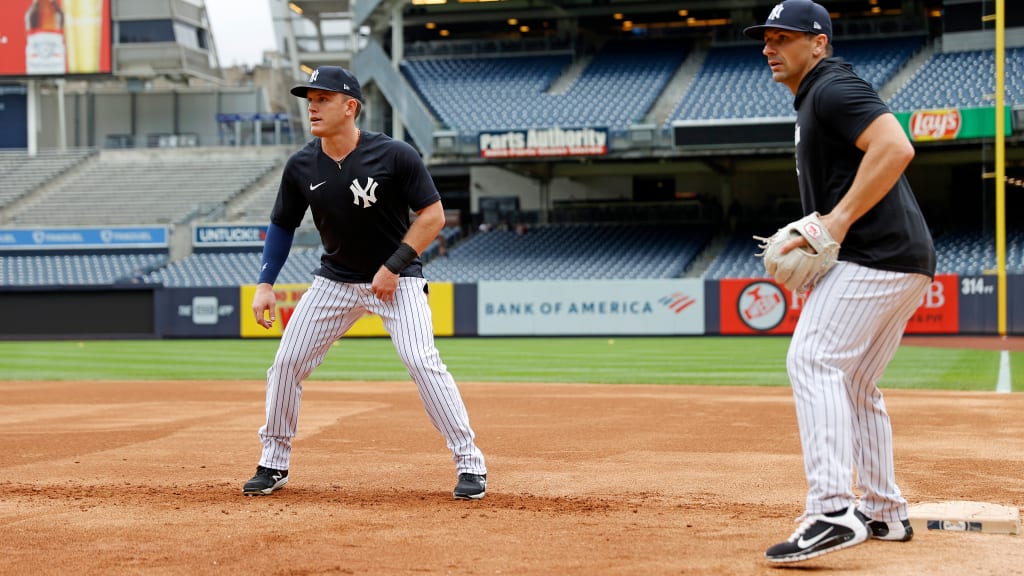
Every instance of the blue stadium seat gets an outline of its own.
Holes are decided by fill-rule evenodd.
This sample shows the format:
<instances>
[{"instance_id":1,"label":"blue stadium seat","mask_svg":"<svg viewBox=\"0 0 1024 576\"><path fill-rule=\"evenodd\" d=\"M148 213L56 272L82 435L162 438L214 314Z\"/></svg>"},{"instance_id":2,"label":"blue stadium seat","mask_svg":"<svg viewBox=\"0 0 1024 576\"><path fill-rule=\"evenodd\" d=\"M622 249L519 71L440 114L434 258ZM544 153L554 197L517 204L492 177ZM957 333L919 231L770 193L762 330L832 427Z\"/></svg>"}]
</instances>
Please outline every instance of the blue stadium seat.
<instances>
[{"instance_id":1,"label":"blue stadium seat","mask_svg":"<svg viewBox=\"0 0 1024 576\"><path fill-rule=\"evenodd\" d=\"M745 44L733 46L719 46L711 48L690 88L666 119L666 130L674 121L782 117L795 117L792 102L792 95L787 88L773 81L767 67L765 56L759 51L757 45ZM891 79L896 73L924 44L924 38L915 36L881 41L874 39L870 40L836 41L835 54L851 63L856 73L879 88Z\"/></svg>"},{"instance_id":2,"label":"blue stadium seat","mask_svg":"<svg viewBox=\"0 0 1024 576\"><path fill-rule=\"evenodd\" d=\"M0 286L84 285L107 285L123 283L142 283L146 274L165 265L168 259L166 253L141 253L137 254L39 255L0 256Z\"/></svg>"},{"instance_id":3,"label":"blue stadium seat","mask_svg":"<svg viewBox=\"0 0 1024 576\"><path fill-rule=\"evenodd\" d=\"M994 105L995 79L994 49L977 51L937 53L916 71L907 84L900 88L888 103L894 111L908 111L918 109L957 107L985 107ZM1005 55L1005 97L1007 105L1024 104L1024 47L1006 48Z\"/></svg>"},{"instance_id":4,"label":"blue stadium seat","mask_svg":"<svg viewBox=\"0 0 1024 576\"><path fill-rule=\"evenodd\" d=\"M699 227L634 225L630 224L566 224L533 227L521 234L511 230L494 230L476 234L449 250L447 257L433 259L425 266L425 275L432 280L459 282L514 279L532 280L580 279L675 278L683 275L710 238L710 231Z\"/></svg>"},{"instance_id":5,"label":"blue stadium seat","mask_svg":"<svg viewBox=\"0 0 1024 576\"><path fill-rule=\"evenodd\" d=\"M639 49L623 44L612 44L601 50L564 93L548 93L554 81L573 64L569 54L481 58L409 59L401 63L401 71L440 122L449 127L467 131L498 130L528 127L562 127L595 126L623 129L644 117L686 55L686 47Z\"/></svg>"}]
</instances>

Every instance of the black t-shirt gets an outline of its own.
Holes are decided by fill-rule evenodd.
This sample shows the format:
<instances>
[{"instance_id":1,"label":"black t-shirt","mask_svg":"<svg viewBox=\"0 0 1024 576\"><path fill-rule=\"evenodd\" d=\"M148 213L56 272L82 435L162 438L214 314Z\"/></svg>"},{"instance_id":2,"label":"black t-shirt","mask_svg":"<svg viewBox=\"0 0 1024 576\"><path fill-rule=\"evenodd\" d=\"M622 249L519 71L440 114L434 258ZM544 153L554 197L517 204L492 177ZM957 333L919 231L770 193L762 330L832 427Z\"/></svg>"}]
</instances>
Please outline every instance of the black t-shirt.
<instances>
[{"instance_id":1,"label":"black t-shirt","mask_svg":"<svg viewBox=\"0 0 1024 576\"><path fill-rule=\"evenodd\" d=\"M802 81L794 101L797 117L795 137L798 180L804 212L826 214L832 211L851 186L864 154L854 143L872 121L889 110L870 84L856 75L849 64L836 58L828 58L819 63ZM852 225L842 244L839 259L879 269L924 274L934 278L936 259L932 237L908 181L902 176L883 199Z\"/></svg>"},{"instance_id":2,"label":"black t-shirt","mask_svg":"<svg viewBox=\"0 0 1024 576\"><path fill-rule=\"evenodd\" d=\"M301 223L307 208L311 209L325 252L321 258L321 267L314 273L333 280L352 283L371 282L378 269L400 245L410 225L409 211L417 212L439 201L440 196L418 153L409 145L381 133L362 131L357 147L339 164L322 151L320 139L316 138L291 156L286 164L270 221L283 228L294 231ZM402 276L422 277L422 262L418 258L401 271Z\"/></svg>"}]
</instances>

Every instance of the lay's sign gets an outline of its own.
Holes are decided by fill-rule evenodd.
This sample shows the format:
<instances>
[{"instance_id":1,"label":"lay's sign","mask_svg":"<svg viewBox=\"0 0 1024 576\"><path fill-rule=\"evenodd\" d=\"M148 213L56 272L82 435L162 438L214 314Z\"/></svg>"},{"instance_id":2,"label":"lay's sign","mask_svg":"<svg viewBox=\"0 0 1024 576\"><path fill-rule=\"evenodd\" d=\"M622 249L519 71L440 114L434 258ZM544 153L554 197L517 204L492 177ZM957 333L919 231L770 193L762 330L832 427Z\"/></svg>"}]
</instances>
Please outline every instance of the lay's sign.
<instances>
[{"instance_id":1,"label":"lay's sign","mask_svg":"<svg viewBox=\"0 0 1024 576\"><path fill-rule=\"evenodd\" d=\"M962 118L959 109L953 108L943 109L920 110L913 113L909 120L909 131L911 139L915 141L925 141L952 140L957 138L963 124Z\"/></svg>"}]
</instances>

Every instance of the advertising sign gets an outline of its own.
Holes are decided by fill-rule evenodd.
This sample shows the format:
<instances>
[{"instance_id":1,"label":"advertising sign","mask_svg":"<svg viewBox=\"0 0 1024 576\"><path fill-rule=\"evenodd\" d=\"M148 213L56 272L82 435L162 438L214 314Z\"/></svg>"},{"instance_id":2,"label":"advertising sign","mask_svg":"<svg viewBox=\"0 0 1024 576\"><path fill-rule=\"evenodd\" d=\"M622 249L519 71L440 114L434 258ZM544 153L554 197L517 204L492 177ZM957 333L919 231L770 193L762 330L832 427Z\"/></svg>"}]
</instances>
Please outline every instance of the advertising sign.
<instances>
[{"instance_id":1,"label":"advertising sign","mask_svg":"<svg viewBox=\"0 0 1024 576\"><path fill-rule=\"evenodd\" d=\"M256 322L250 308L255 290L254 284L240 287L240 301L246 312L240 315L240 333L242 337L256 338L261 337L280 337L288 323L302 294L309 288L310 284L276 284L274 288L276 299L276 321L270 329L265 329ZM432 314L432 323L435 336L451 336L454 332L454 287L453 283L431 282L428 286L428 299ZM388 336L381 317L367 313L355 323L345 336Z\"/></svg>"},{"instance_id":2,"label":"advertising sign","mask_svg":"<svg viewBox=\"0 0 1024 576\"><path fill-rule=\"evenodd\" d=\"M768 279L722 279L720 283L720 331L724 335L761 334L792 334L794 330L807 294L799 295ZM908 324L905 332L909 334L956 334L959 330L959 304L958 275L937 275Z\"/></svg>"},{"instance_id":3,"label":"advertising sign","mask_svg":"<svg viewBox=\"0 0 1024 576\"><path fill-rule=\"evenodd\" d=\"M897 113L896 117L912 141L919 142L982 138L992 138L995 134L995 107L981 107L979 108L952 108L917 110L909 113ZM1012 135L1011 107L1005 107L1005 135Z\"/></svg>"},{"instance_id":4,"label":"advertising sign","mask_svg":"<svg viewBox=\"0 0 1024 576\"><path fill-rule=\"evenodd\" d=\"M480 282L478 288L477 315L480 335L673 335L704 333L704 283L699 279L672 279L668 280L535 281Z\"/></svg>"},{"instance_id":5,"label":"advertising sign","mask_svg":"<svg viewBox=\"0 0 1024 576\"><path fill-rule=\"evenodd\" d=\"M157 293L158 300L156 310L161 316L162 337L173 337L206 338L211 337L237 337L238 333L239 315L245 312L251 314L248 309L240 311L239 300L239 291L235 288L167 288Z\"/></svg>"},{"instance_id":6,"label":"advertising sign","mask_svg":"<svg viewBox=\"0 0 1024 576\"><path fill-rule=\"evenodd\" d=\"M193 225L193 246L197 248L214 247L263 247L266 237L267 225Z\"/></svg>"},{"instance_id":7,"label":"advertising sign","mask_svg":"<svg viewBox=\"0 0 1024 576\"><path fill-rule=\"evenodd\" d=\"M921 304L909 321L905 333L910 334L955 334L960 331L959 320L959 304L958 275L937 275L925 295Z\"/></svg>"},{"instance_id":8,"label":"advertising sign","mask_svg":"<svg viewBox=\"0 0 1024 576\"><path fill-rule=\"evenodd\" d=\"M608 148L608 132L606 128L597 128L587 127L576 129L565 129L556 127L545 129L511 130L502 132L479 132L479 147L482 158L528 158L537 157L606 155Z\"/></svg>"},{"instance_id":9,"label":"advertising sign","mask_svg":"<svg viewBox=\"0 0 1024 576\"><path fill-rule=\"evenodd\" d=\"M998 278L994 275L980 275L976 276L959 276L959 333L964 334L993 334L998 333ZM1008 284L1014 277L1008 275Z\"/></svg>"},{"instance_id":10,"label":"advertising sign","mask_svg":"<svg viewBox=\"0 0 1024 576\"><path fill-rule=\"evenodd\" d=\"M752 334L756 333L769 334L791 334L798 318L803 298L795 293L768 279L722 279L719 284L720 290L720 330L722 335Z\"/></svg>"},{"instance_id":11,"label":"advertising sign","mask_svg":"<svg viewBox=\"0 0 1024 576\"><path fill-rule=\"evenodd\" d=\"M0 229L0 251L8 250L99 249L163 249L169 247L169 229L165 226L150 227L62 228L13 229Z\"/></svg>"},{"instance_id":12,"label":"advertising sign","mask_svg":"<svg viewBox=\"0 0 1024 576\"><path fill-rule=\"evenodd\" d=\"M108 74L112 71L111 60L111 27L110 0L4 0L0 5L0 76L53 76L99 74Z\"/></svg>"}]
</instances>

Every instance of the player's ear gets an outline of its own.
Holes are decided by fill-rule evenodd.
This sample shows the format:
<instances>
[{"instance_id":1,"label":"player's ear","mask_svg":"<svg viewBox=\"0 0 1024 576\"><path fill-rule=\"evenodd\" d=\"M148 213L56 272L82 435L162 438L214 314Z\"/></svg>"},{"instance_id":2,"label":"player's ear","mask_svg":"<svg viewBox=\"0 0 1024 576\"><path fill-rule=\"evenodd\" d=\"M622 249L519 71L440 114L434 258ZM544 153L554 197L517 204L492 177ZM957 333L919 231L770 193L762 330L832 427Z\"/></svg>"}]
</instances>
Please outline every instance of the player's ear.
<instances>
[{"instance_id":1,"label":"player's ear","mask_svg":"<svg viewBox=\"0 0 1024 576\"><path fill-rule=\"evenodd\" d=\"M357 99L353 98L349 98L348 102L346 102L346 106L351 103L353 105L349 107L352 111L353 118L358 118L361 108L361 103Z\"/></svg>"},{"instance_id":2,"label":"player's ear","mask_svg":"<svg viewBox=\"0 0 1024 576\"><path fill-rule=\"evenodd\" d=\"M815 56L827 55L826 52L828 44L827 36L820 34L815 37L815 41L814 45L813 52Z\"/></svg>"}]
</instances>

